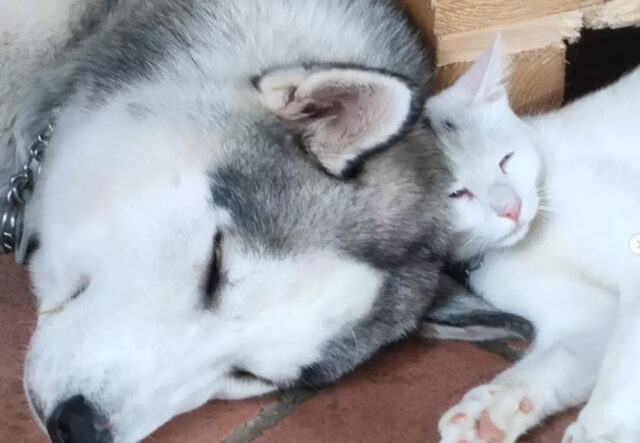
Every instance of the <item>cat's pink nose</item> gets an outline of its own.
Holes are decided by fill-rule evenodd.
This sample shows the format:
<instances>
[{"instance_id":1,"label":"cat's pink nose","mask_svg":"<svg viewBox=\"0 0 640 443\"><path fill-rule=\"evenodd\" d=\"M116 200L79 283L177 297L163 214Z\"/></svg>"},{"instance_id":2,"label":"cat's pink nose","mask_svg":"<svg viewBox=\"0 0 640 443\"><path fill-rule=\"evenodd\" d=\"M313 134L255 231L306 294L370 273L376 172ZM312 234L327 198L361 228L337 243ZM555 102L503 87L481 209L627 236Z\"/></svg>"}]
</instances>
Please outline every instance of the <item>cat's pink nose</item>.
<instances>
[{"instance_id":1,"label":"cat's pink nose","mask_svg":"<svg viewBox=\"0 0 640 443\"><path fill-rule=\"evenodd\" d=\"M499 211L498 212L498 216L510 219L516 222L519 220L521 212L522 202L519 200L509 204Z\"/></svg>"}]
</instances>

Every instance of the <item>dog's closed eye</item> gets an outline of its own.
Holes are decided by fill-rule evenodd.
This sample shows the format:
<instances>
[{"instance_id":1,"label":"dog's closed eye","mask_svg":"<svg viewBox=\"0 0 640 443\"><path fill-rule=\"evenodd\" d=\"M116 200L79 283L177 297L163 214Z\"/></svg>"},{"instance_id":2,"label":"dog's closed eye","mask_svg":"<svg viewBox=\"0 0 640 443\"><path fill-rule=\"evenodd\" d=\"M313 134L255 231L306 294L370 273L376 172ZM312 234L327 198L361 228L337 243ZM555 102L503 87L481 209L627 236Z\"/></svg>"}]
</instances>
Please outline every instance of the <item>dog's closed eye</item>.
<instances>
[{"instance_id":1,"label":"dog's closed eye","mask_svg":"<svg viewBox=\"0 0 640 443\"><path fill-rule=\"evenodd\" d=\"M235 379L239 381L258 381L265 384L275 385L272 381L256 375L248 370L236 367L231 370L231 376Z\"/></svg>"},{"instance_id":2,"label":"dog's closed eye","mask_svg":"<svg viewBox=\"0 0 640 443\"><path fill-rule=\"evenodd\" d=\"M210 306L215 300L215 296L223 276L221 271L222 257L222 233L218 231L214 236L213 245L213 249L204 286L204 293L206 301Z\"/></svg>"}]
</instances>

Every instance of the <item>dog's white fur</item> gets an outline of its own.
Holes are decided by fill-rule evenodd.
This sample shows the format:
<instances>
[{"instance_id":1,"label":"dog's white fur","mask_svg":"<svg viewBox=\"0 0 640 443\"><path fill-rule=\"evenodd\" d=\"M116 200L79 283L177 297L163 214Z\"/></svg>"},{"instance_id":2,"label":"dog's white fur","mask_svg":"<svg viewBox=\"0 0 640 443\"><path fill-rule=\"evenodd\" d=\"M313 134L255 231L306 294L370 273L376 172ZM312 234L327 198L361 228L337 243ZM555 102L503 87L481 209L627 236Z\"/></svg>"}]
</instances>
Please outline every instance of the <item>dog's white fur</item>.
<instances>
[{"instance_id":1,"label":"dog's white fur","mask_svg":"<svg viewBox=\"0 0 640 443\"><path fill-rule=\"evenodd\" d=\"M520 119L511 112L502 80L505 70L499 43L485 53L460 82L427 102L427 113L453 165L457 181L450 191L466 188L473 195L457 198L454 204L459 256L463 258L485 253L483 266L471 275L470 282L475 291L499 307L533 320L539 335L528 356L487 385L474 389L439 422L443 442L484 442L480 423L489 420L499 429L492 432L497 441L512 442L545 417L588 400L576 423L568 428L564 441L575 443L600 442L630 443L640 441L640 362L637 350L640 339L640 256L634 255L629 247L631 238L640 233L640 69L635 70L613 85L549 114ZM517 222L498 215L491 207L491 190L498 186L506 187L522 199L522 215ZM512 152L503 172L498 164Z\"/></svg>"},{"instance_id":2,"label":"dog's white fur","mask_svg":"<svg viewBox=\"0 0 640 443\"><path fill-rule=\"evenodd\" d=\"M418 192L437 165L429 162L420 176L393 157L383 158L354 186L326 173L340 174L347 163L392 138L416 109L409 83L381 70L397 63L388 61L406 49L390 50L386 45L406 43L408 61L397 68L405 76L429 75L418 39L397 9L386 2L321 1L300 3L296 1L183 2L184 11L170 2L120 1L86 41L75 35L98 8L114 2L67 0L61 2L0 0L0 124L0 137L2 178L16 171L38 124L44 126L38 105L51 88L74 79L73 94L66 91L38 183L26 211L25 239L37 234L41 244L29 265L40 314L25 366L25 386L35 414L45 422L70 397L83 395L116 443L141 440L173 416L196 407L213 398L243 398L306 382L305 370L314 370L329 382L370 356L376 349L414 329L430 295L410 285L437 284L438 272L405 274L407 281L395 295L410 287L414 294L389 308L392 333L369 327L365 338L353 330L386 307L381 295L394 276L338 242L347 235L364 250L377 224L389 224L384 240L417 238L426 228L412 217L399 217L410 208L440 223L440 214L423 209L426 199ZM321 149L334 146L336 133L317 129L350 120L368 122L355 133L336 132L348 141L328 159L313 151L324 172L311 163L278 119L288 120L277 106L265 106L271 88L254 89L252 76L278 75L312 61L314 84L304 86L311 97L329 82L345 94L330 99L341 114L326 121L309 116L302 126L315 123L313 139ZM178 27L157 35L134 35L164 48L161 57L142 44L139 58L162 66L141 76L133 62L117 75L108 64L93 72L91 64L106 53L129 56L130 46L104 49L117 37L114 28L140 31L155 9L165 7ZM226 166L241 176L237 185L218 185L226 193L241 192L247 178L279 181L283 196L267 195L240 221L214 195L216 174ZM203 287L212 257L212 238L224 231L221 256L224 284L207 307ZM426 244L411 245L421 260L433 260L423 250L441 248L436 257L444 256L446 231L433 229ZM271 235L296 244L271 246L241 223L261 225L255 214L264 216ZM323 65L352 64L349 78ZM370 212L372 223L337 207ZM178 47L173 31L190 41L188 50ZM343 226L357 227L361 221L364 229L348 235ZM235 376L236 369L256 374L256 378ZM92 81L112 83L113 89L96 87ZM380 192L377 177L384 177L386 191ZM401 229L405 222L416 227L414 233Z\"/></svg>"},{"instance_id":3,"label":"dog's white fur","mask_svg":"<svg viewBox=\"0 0 640 443\"><path fill-rule=\"evenodd\" d=\"M16 2L12 0L0 0L0 145L6 146L11 133L8 126L4 126L12 121L20 102L25 99L29 92L20 87L25 75L29 75L37 66L52 61L69 39L73 24L69 22L69 17L77 15L71 13L71 9L76 8L79 3L74 0L51 1L29 0L22 2ZM15 151L7 150L0 150L0 171L3 177L13 172L16 164Z\"/></svg>"},{"instance_id":4,"label":"dog's white fur","mask_svg":"<svg viewBox=\"0 0 640 443\"><path fill-rule=\"evenodd\" d=\"M229 288L214 312L197 312L201 294L202 275L206 274L213 234L229 225L229 214L208 204L211 193L207 167L223 160L225 149L211 150L212 138L200 139L170 113L156 107L154 117L140 121L131 118L125 105L135 97L128 93L92 115L89 121L82 112L60 116L68 122L56 135L48 153L46 167L40 179L45 185L36 193L27 217L43 224L29 228L41 232L42 245L29 267L42 313L31 346L25 374L29 389L41 398L58 399L81 392L98 391L91 400L105 408L118 407L118 413L110 418L117 441L138 441L174 415L193 409L212 398L242 398L272 391L276 386L235 379L230 375L231 362L270 381L286 384L299 376L299 368L320 358L321 347L346 324L367 315L381 284L381 276L370 267L342 257L331 251L276 259L247 255L232 236L225 237L223 255ZM118 388L86 385L83 380L97 380L104 370L114 371L110 381ZM123 405L111 405L115 389L134 392ZM150 336L145 333L148 321L164 325ZM78 385L63 386L68 374L73 374ZM148 92L160 101L164 87ZM50 414L56 401L47 401L45 415ZM162 355L174 355L174 360L162 365ZM87 285L86 290L75 300L73 292ZM101 349L82 349L95 343L101 343ZM144 391L133 388L144 379ZM71 331L83 340L67 338ZM94 318L91 323L77 321L82 318ZM55 341L56 348L46 346Z\"/></svg>"},{"instance_id":5,"label":"dog's white fur","mask_svg":"<svg viewBox=\"0 0 640 443\"><path fill-rule=\"evenodd\" d=\"M27 203L22 253L31 248L30 272L41 312L25 364L25 386L33 411L54 439L61 431L67 439L122 443L139 440L173 416L215 398L241 398L293 386L317 386L335 381L387 344L405 337L423 323L422 334L478 340L488 337L530 337L532 327L522 318L501 312L441 274L449 239L447 186L451 177L443 156L418 118L431 71L420 37L394 0L244 0L240 2L199 0L71 0L55 3L30 0L3 4L0 61L0 192L21 164L35 135L53 119L55 128L33 196Z\"/></svg>"}]
</instances>

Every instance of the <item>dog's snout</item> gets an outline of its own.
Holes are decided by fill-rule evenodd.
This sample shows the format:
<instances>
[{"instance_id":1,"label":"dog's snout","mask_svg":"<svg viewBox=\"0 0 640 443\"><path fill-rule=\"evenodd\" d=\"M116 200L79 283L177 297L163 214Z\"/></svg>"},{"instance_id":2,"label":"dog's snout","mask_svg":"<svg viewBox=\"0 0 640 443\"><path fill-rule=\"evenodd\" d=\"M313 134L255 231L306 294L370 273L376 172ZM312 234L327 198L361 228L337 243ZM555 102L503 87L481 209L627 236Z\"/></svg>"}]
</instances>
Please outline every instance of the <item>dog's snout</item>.
<instances>
[{"instance_id":1,"label":"dog's snout","mask_svg":"<svg viewBox=\"0 0 640 443\"><path fill-rule=\"evenodd\" d=\"M27 401L33 412L37 417L40 422L44 423L45 419L45 414L41 402L30 387L25 383Z\"/></svg>"},{"instance_id":2,"label":"dog's snout","mask_svg":"<svg viewBox=\"0 0 640 443\"><path fill-rule=\"evenodd\" d=\"M107 443L111 441L108 431L105 427L100 424L99 418L95 410L83 396L79 395L67 400L57 405L47 422L47 430L53 443Z\"/></svg>"}]
</instances>

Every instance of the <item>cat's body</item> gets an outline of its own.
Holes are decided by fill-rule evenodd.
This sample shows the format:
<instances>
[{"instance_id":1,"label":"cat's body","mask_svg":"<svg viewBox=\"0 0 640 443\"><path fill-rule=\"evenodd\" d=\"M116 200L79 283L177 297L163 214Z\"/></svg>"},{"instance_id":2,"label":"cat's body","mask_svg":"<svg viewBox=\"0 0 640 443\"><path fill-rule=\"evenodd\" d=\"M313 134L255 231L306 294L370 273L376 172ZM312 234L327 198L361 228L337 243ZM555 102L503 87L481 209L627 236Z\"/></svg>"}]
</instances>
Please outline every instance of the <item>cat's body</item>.
<instances>
[{"instance_id":1,"label":"cat's body","mask_svg":"<svg viewBox=\"0 0 640 443\"><path fill-rule=\"evenodd\" d=\"M544 248L548 257L553 255L575 262L582 272L610 287L628 277L629 265L639 266L628 247L632 236L640 232L640 70L637 69L620 81L559 111L529 120L533 128L542 136L541 146L546 172L544 187L547 200L552 209L552 216L536 247Z\"/></svg>"},{"instance_id":2,"label":"cat's body","mask_svg":"<svg viewBox=\"0 0 640 443\"><path fill-rule=\"evenodd\" d=\"M577 422L568 429L566 440L575 443L602 441L620 443L640 442L640 358L636 348L640 345L640 255L634 254L632 240L640 230L640 68L614 84L552 113L518 120L510 111L501 82L501 67L493 47L452 90L432 99L425 109L458 175L455 215L459 237L458 258L483 255L482 265L469 276L473 290L501 308L525 316L535 324L538 334L534 347L523 360L488 384L473 390L441 419L440 427L444 442L512 442L547 416L590 399ZM466 109L461 108L468 93L471 100ZM514 238L502 245L502 237ZM516 208L515 214L503 208Z\"/></svg>"},{"instance_id":3,"label":"cat's body","mask_svg":"<svg viewBox=\"0 0 640 443\"><path fill-rule=\"evenodd\" d=\"M573 275L575 279L599 287L605 292L615 295L621 282L629 278L638 278L632 271L640 272L640 263L630 248L631 239L640 232L640 70L637 69L616 83L554 112L524 119L536 132L543 166L540 186L545 208L537 217L525 239L512 247L488 252L484 257L484 265L471 275L473 286L489 299L500 298L496 293L496 282L507 282L507 278L496 280L493 275L503 266L510 267L521 261L527 273L534 273L534 276L517 275L516 283L521 286L523 281L534 279L538 271L545 268Z\"/></svg>"}]
</instances>

